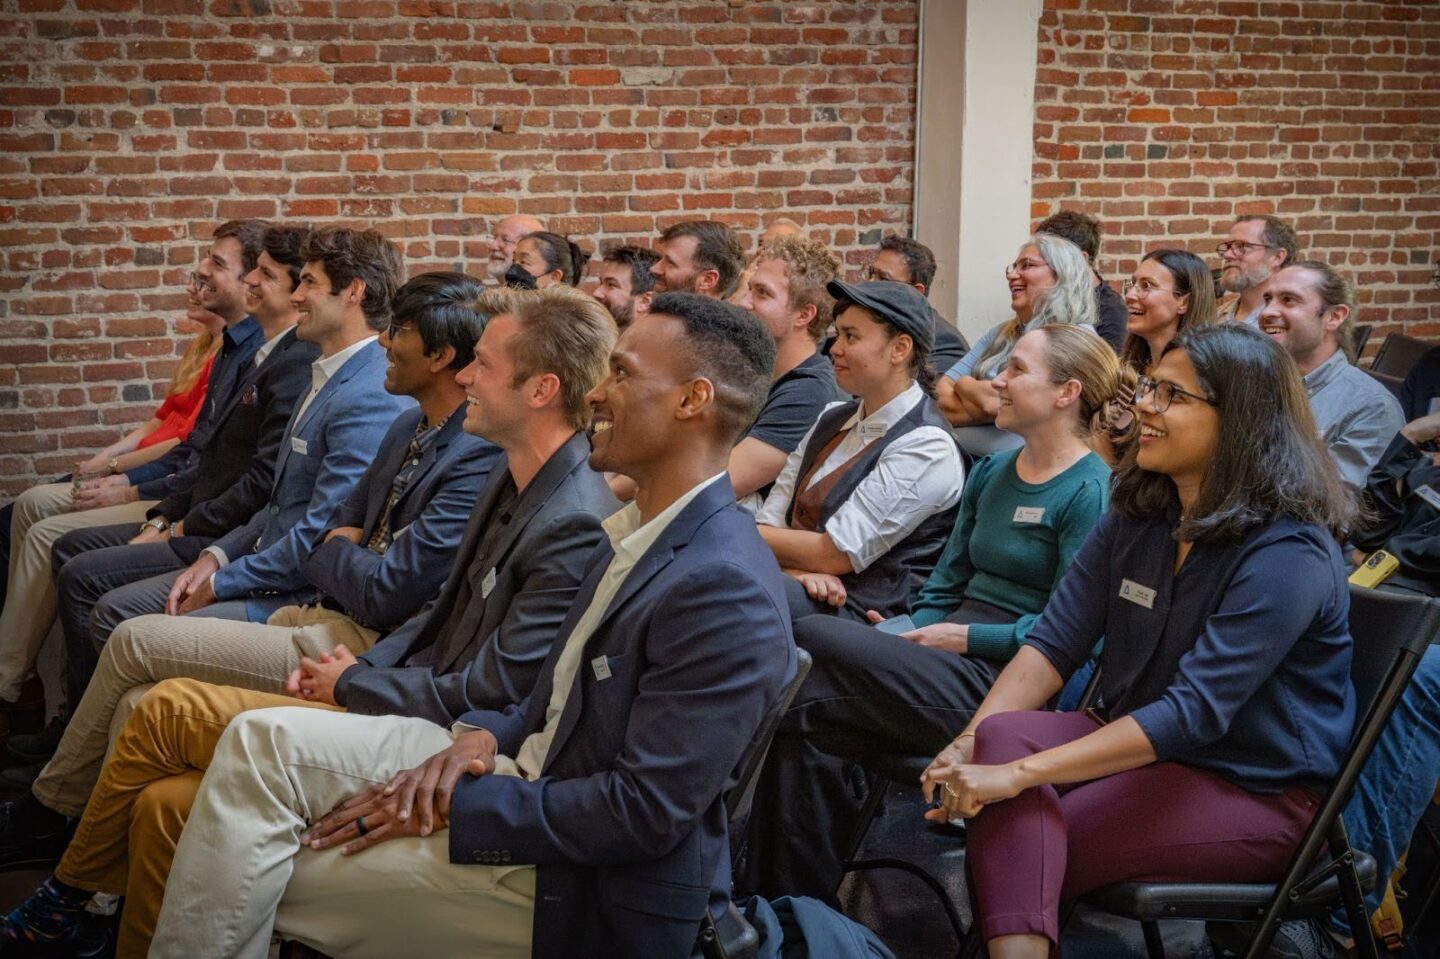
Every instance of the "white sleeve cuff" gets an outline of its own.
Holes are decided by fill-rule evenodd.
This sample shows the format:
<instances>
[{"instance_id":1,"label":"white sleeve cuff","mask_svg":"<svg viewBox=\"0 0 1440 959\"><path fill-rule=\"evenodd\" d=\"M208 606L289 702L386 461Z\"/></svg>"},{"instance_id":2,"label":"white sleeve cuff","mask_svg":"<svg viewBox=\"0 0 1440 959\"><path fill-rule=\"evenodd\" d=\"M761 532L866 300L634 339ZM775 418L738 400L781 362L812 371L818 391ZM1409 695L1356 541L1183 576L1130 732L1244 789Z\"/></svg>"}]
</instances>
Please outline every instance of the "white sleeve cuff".
<instances>
[{"instance_id":1,"label":"white sleeve cuff","mask_svg":"<svg viewBox=\"0 0 1440 959\"><path fill-rule=\"evenodd\" d=\"M220 567L223 568L229 564L229 559L225 552L217 546L213 545L204 548L202 552L210 555L214 557Z\"/></svg>"}]
</instances>

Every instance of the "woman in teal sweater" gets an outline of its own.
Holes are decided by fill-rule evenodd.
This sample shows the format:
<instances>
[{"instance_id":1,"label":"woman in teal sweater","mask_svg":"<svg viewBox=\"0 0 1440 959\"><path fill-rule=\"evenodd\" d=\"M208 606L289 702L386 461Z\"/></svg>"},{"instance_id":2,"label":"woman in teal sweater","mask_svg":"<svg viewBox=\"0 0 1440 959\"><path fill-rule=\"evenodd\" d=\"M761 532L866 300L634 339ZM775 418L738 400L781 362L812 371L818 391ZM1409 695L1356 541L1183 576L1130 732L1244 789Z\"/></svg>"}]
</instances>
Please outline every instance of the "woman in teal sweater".
<instances>
[{"instance_id":1,"label":"woman in teal sweater","mask_svg":"<svg viewBox=\"0 0 1440 959\"><path fill-rule=\"evenodd\" d=\"M742 880L746 892L813 896L834 903L845 839L853 831L861 800L853 764L880 755L929 757L962 729L1026 634L1108 503L1109 467L1088 447L1091 420L1120 390L1122 371L1111 348L1088 328L1048 324L1022 336L992 386L999 395L998 425L1022 437L1024 446L985 457L972 470L963 491L957 522L935 569L912 605L912 623L875 623L882 628L816 615L795 623L796 643L809 651L815 663L776 735L754 804Z\"/></svg>"}]
</instances>

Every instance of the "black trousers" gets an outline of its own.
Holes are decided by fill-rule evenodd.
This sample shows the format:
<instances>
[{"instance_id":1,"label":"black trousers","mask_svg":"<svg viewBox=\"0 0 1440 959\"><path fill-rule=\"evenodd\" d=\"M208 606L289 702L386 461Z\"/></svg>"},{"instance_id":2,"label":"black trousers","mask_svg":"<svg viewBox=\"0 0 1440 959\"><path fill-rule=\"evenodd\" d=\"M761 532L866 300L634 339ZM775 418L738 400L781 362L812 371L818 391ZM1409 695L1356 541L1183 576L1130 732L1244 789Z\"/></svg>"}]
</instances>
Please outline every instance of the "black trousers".
<instances>
[{"instance_id":1,"label":"black trousers","mask_svg":"<svg viewBox=\"0 0 1440 959\"><path fill-rule=\"evenodd\" d=\"M152 589L144 608L114 602L107 604L97 618L96 607L110 591L148 581L167 573L171 579L187 566L167 542L129 546L137 528L132 524L76 529L60 537L52 548L53 568L56 572L57 607L65 643L64 684L67 704L72 708L78 703L98 663L100 648L118 623L133 615L162 609L170 587Z\"/></svg>"},{"instance_id":2,"label":"black trousers","mask_svg":"<svg viewBox=\"0 0 1440 959\"><path fill-rule=\"evenodd\" d=\"M1003 668L1003 664L926 647L842 617L808 616L795 623L795 642L810 653L814 663L792 706L783 717L759 781L746 837L746 850L737 880L742 892L767 896L808 895L834 905L845 849L858 827L866 790L863 763L881 757L933 757L964 728ZM947 618L950 622L1013 622L1016 616L987 604L968 601Z\"/></svg>"}]
</instances>

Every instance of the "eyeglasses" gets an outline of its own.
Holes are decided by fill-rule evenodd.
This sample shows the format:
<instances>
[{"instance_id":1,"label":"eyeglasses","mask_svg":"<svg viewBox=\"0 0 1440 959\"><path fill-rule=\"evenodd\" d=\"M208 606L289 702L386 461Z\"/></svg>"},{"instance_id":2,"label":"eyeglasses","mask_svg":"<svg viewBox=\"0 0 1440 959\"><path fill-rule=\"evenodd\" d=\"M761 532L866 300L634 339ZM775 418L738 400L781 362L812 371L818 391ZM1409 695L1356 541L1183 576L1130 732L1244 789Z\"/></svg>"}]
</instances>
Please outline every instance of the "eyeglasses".
<instances>
[{"instance_id":1,"label":"eyeglasses","mask_svg":"<svg viewBox=\"0 0 1440 959\"><path fill-rule=\"evenodd\" d=\"M208 280L196 271L191 271L187 276L187 285L199 291L213 288Z\"/></svg>"},{"instance_id":2,"label":"eyeglasses","mask_svg":"<svg viewBox=\"0 0 1440 959\"><path fill-rule=\"evenodd\" d=\"M1140 298L1147 298L1152 294L1158 292L1166 292L1175 295L1176 290L1158 286L1147 279L1137 281L1132 279L1125 282L1123 287L1124 293L1128 295L1131 290L1137 290Z\"/></svg>"},{"instance_id":3,"label":"eyeglasses","mask_svg":"<svg viewBox=\"0 0 1440 959\"><path fill-rule=\"evenodd\" d=\"M894 278L878 270L873 267L867 267L863 275L864 280L872 282L879 281L893 281Z\"/></svg>"},{"instance_id":4,"label":"eyeglasses","mask_svg":"<svg viewBox=\"0 0 1440 959\"><path fill-rule=\"evenodd\" d=\"M1153 394L1155 411L1165 413L1171 405L1176 395L1184 396L1214 406L1217 402L1209 397L1196 394L1188 391L1168 380L1157 380L1142 376L1137 379L1134 394L1134 401L1137 406L1148 396Z\"/></svg>"},{"instance_id":5,"label":"eyeglasses","mask_svg":"<svg viewBox=\"0 0 1440 959\"><path fill-rule=\"evenodd\" d=\"M400 333L408 329L412 329L413 325L407 322L398 322L392 321L387 328L387 338L393 341L398 337Z\"/></svg>"},{"instance_id":6,"label":"eyeglasses","mask_svg":"<svg viewBox=\"0 0 1440 959\"><path fill-rule=\"evenodd\" d=\"M1233 240L1222 242L1216 246L1216 250L1222 257L1232 252L1241 257L1248 255L1252 249L1260 249L1273 250L1278 248L1267 244Z\"/></svg>"},{"instance_id":7,"label":"eyeglasses","mask_svg":"<svg viewBox=\"0 0 1440 959\"><path fill-rule=\"evenodd\" d=\"M1005 267L1004 272L1006 276L1023 272L1038 268L1049 268L1048 264L1042 260L1022 259Z\"/></svg>"}]
</instances>

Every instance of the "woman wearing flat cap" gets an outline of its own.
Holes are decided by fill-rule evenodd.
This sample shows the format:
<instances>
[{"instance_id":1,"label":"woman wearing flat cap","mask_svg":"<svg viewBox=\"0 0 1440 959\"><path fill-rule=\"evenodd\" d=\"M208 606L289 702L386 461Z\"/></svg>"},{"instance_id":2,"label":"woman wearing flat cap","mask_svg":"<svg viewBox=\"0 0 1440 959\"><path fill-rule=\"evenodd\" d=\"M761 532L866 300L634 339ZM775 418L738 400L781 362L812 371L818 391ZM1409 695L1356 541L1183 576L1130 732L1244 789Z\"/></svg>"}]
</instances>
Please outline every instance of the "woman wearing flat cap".
<instances>
[{"instance_id":1,"label":"woman wearing flat cap","mask_svg":"<svg viewBox=\"0 0 1440 959\"><path fill-rule=\"evenodd\" d=\"M907 284L885 281L848 284L835 281L826 287L834 298L836 339L830 351L838 386L855 398L828 406L804 440L790 456L757 516L761 534L787 573L792 618L827 612L864 622L869 609L888 617L908 612L911 601L933 569L954 521L964 475L960 453L931 391L934 377L928 361L934 342L934 319L924 298Z\"/></svg>"}]
</instances>

